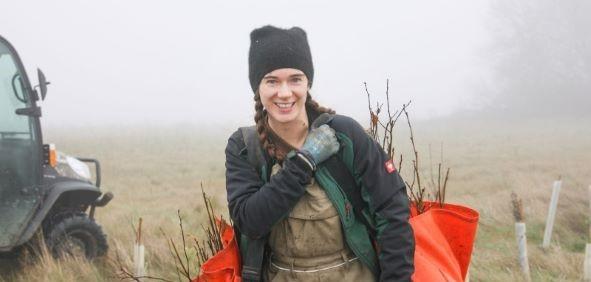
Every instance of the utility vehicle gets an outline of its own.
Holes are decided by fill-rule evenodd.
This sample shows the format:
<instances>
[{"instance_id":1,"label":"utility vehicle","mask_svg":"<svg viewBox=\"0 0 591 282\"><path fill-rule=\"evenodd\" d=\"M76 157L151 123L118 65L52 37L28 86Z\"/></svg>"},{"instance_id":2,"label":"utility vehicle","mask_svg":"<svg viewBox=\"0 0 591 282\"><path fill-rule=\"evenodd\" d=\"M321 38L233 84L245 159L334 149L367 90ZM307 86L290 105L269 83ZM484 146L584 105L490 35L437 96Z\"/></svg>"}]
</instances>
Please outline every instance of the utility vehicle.
<instances>
[{"instance_id":1,"label":"utility vehicle","mask_svg":"<svg viewBox=\"0 0 591 282\"><path fill-rule=\"evenodd\" d=\"M59 257L65 254L80 256L92 259L105 254L108 248L106 237L101 228L94 218L96 207L103 207L114 197L111 192L103 194L100 190L101 173L99 161L92 159L71 157L56 150L54 144L43 144L42 132L40 123L41 111L36 102L45 99L48 84L42 71L38 69L38 85L33 88L17 52L7 40L0 36L0 254L4 256L16 253L36 240L31 240L42 236L53 256ZM88 164L94 167L94 178Z\"/></svg>"}]
</instances>

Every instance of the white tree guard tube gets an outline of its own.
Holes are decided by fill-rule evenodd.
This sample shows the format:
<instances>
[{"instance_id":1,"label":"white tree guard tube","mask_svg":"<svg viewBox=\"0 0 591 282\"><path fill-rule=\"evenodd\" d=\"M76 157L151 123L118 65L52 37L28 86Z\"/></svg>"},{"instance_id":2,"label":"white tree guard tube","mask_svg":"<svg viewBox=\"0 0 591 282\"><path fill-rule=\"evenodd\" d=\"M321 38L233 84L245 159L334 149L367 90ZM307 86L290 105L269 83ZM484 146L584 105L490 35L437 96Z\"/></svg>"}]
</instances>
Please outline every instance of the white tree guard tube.
<instances>
[{"instance_id":1,"label":"white tree guard tube","mask_svg":"<svg viewBox=\"0 0 591 282\"><path fill-rule=\"evenodd\" d=\"M136 277L140 277L145 276L145 250L143 245L139 244L134 244L134 265L135 275Z\"/></svg>"},{"instance_id":2,"label":"white tree guard tube","mask_svg":"<svg viewBox=\"0 0 591 282\"><path fill-rule=\"evenodd\" d=\"M515 225L516 238L518 247L519 257L519 263L523 274L526 281L531 281L530 271L529 266L527 250L526 228L526 224L522 222L516 222Z\"/></svg>"},{"instance_id":3,"label":"white tree guard tube","mask_svg":"<svg viewBox=\"0 0 591 282\"><path fill-rule=\"evenodd\" d=\"M591 184L588 188L589 202L589 217L591 223L591 186ZM591 238L591 224L589 226L589 238Z\"/></svg>"},{"instance_id":4,"label":"white tree guard tube","mask_svg":"<svg viewBox=\"0 0 591 282\"><path fill-rule=\"evenodd\" d=\"M591 244L587 243L589 244L586 244L585 254L584 265L584 281L589 282L591 281Z\"/></svg>"},{"instance_id":5,"label":"white tree guard tube","mask_svg":"<svg viewBox=\"0 0 591 282\"><path fill-rule=\"evenodd\" d=\"M549 208L547 218L544 234L542 246L544 249L549 247L554 223L560 190L561 188L561 179L554 182L552 194Z\"/></svg>"},{"instance_id":6,"label":"white tree guard tube","mask_svg":"<svg viewBox=\"0 0 591 282\"><path fill-rule=\"evenodd\" d=\"M587 282L591 282L591 244L587 243L586 245L585 252L585 257L583 266L584 268L584 273L583 280ZM589 215L591 219L591 184L588 188L589 196L589 209L590 214ZM589 235L591 239L591 224L590 226Z\"/></svg>"},{"instance_id":7,"label":"white tree guard tube","mask_svg":"<svg viewBox=\"0 0 591 282\"><path fill-rule=\"evenodd\" d=\"M145 249L142 243L142 224L143 220L140 216L136 237L136 241L134 245L134 252L133 261L134 265L135 277L142 277L146 275L145 266Z\"/></svg>"}]
</instances>

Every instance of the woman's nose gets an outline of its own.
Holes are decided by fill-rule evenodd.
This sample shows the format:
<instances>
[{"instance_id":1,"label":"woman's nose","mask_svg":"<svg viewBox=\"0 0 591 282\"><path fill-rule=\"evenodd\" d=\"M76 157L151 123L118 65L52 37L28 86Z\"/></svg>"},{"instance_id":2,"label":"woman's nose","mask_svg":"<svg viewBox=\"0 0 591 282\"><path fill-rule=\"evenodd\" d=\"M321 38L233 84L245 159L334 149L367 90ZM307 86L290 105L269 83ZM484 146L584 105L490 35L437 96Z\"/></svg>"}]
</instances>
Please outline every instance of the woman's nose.
<instances>
[{"instance_id":1,"label":"woman's nose","mask_svg":"<svg viewBox=\"0 0 591 282\"><path fill-rule=\"evenodd\" d=\"M292 93L287 83L282 83L279 89L278 93L278 97L289 97L293 94Z\"/></svg>"}]
</instances>

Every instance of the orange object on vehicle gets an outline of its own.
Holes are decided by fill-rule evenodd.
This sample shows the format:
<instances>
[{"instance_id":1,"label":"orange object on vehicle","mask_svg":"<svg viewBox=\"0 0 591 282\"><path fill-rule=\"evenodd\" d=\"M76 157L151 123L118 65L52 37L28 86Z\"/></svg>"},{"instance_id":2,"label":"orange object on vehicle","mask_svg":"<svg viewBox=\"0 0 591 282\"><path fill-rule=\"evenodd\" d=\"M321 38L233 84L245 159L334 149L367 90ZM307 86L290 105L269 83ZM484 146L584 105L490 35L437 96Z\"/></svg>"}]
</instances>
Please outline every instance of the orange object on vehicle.
<instances>
[{"instance_id":1,"label":"orange object on vehicle","mask_svg":"<svg viewBox=\"0 0 591 282\"><path fill-rule=\"evenodd\" d=\"M423 202L427 210L423 213L417 215L416 205L411 205L411 217L409 221L414 231L415 243L415 254L414 258L415 272L412 280L418 282L427 281L431 282L442 281L464 281L469 267L479 216L477 211L463 206L448 204L441 204L433 202Z\"/></svg>"},{"instance_id":2,"label":"orange object on vehicle","mask_svg":"<svg viewBox=\"0 0 591 282\"><path fill-rule=\"evenodd\" d=\"M223 249L215 255L207 260L201 267L200 274L197 278L193 279L192 282L240 282L241 280L240 274L241 270L240 251L235 237L234 229L225 222L217 222L221 224L222 236L222 241Z\"/></svg>"}]
</instances>

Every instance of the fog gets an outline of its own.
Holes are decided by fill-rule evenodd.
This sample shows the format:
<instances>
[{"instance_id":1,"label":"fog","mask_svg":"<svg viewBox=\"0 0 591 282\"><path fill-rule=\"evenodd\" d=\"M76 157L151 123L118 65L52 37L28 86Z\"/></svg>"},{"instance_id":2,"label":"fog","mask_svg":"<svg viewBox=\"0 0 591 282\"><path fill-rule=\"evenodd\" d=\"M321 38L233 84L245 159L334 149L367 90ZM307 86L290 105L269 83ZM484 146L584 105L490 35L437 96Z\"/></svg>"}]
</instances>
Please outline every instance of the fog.
<instances>
[{"instance_id":1,"label":"fog","mask_svg":"<svg viewBox=\"0 0 591 282\"><path fill-rule=\"evenodd\" d=\"M43 103L43 122L50 126L73 126L115 124L163 124L188 123L203 125L252 123L253 109L252 92L249 85L247 60L250 30L268 24L284 27L299 26L307 31L315 68L315 75L312 95L322 104L360 120L366 120L367 106L363 82L367 82L374 99L384 100L386 79L390 79L390 97L394 107L412 99L411 115L420 120L464 113L520 112L518 107L535 108L542 104L556 102L552 93L562 92L562 109L590 102L582 93L589 92L589 30L588 25L589 5L576 0L562 9L562 2L546 0L540 1L479 1L443 1L384 1L380 2L310 1L207 1L15 1L3 3L0 25L0 34L10 41L20 53L32 81L36 81L36 67L41 68L51 82L47 98ZM560 73L564 78L558 82L548 77L557 65L561 65ZM551 38L546 38L546 29L552 29ZM545 95L537 96L539 89L546 89ZM566 53L570 55L568 63L562 62ZM572 46L577 46L578 54L573 54ZM551 90L543 83L553 83Z\"/></svg>"},{"instance_id":2,"label":"fog","mask_svg":"<svg viewBox=\"0 0 591 282\"><path fill-rule=\"evenodd\" d=\"M526 1L504 1L494 2L491 6L490 30L492 39L489 51L492 73L492 83L489 89L494 95L490 96L497 113L513 116L589 116L591 103L591 16L591 1L566 1L546 0L538 1L528 0Z\"/></svg>"}]
</instances>

